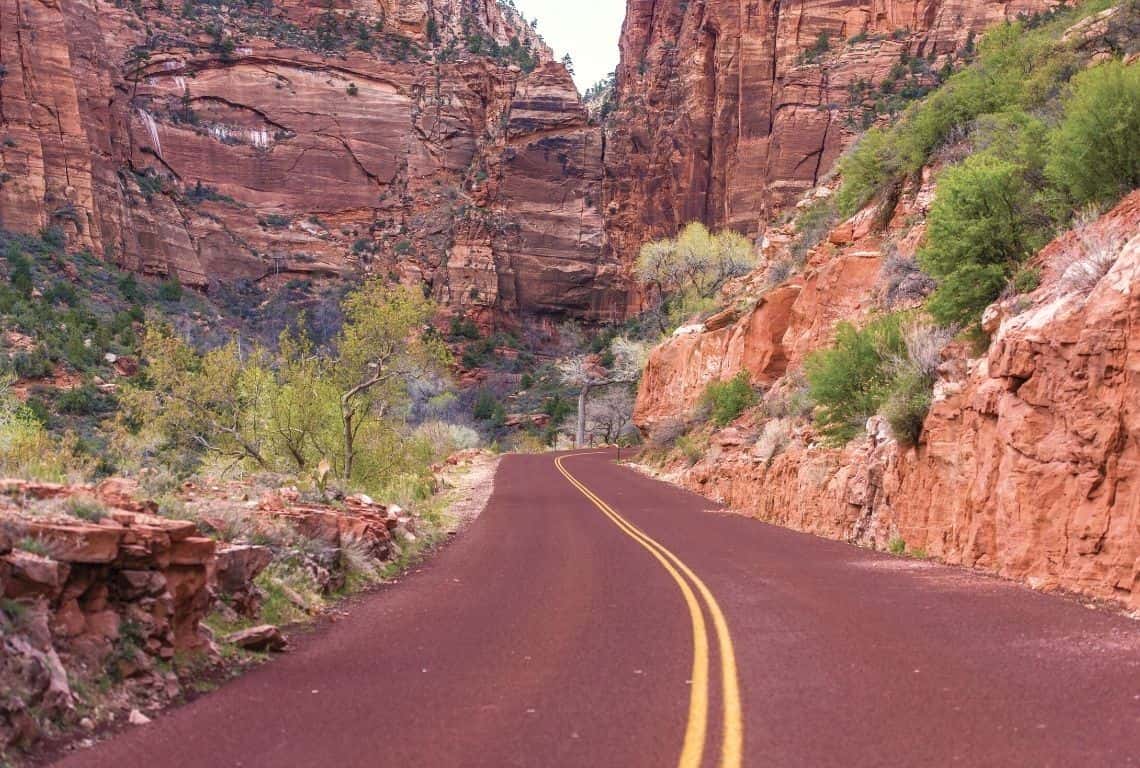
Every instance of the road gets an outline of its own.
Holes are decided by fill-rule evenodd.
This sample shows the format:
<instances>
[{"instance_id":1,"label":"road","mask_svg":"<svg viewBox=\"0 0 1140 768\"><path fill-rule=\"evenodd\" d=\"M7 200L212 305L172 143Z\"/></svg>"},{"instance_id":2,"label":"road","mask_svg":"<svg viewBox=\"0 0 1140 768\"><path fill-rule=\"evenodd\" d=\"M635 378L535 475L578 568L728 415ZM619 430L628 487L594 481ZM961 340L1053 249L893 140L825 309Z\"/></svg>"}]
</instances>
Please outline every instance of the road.
<instances>
[{"instance_id":1,"label":"road","mask_svg":"<svg viewBox=\"0 0 1140 768\"><path fill-rule=\"evenodd\" d=\"M354 604L349 615L289 653L199 699L59 763L74 768L269 766L407 767L468 766L736 768L740 766L1140 766L1140 623L966 571L862 550L718 511L707 501L616 465L610 452L505 457L490 502L476 523L414 575Z\"/></svg>"}]
</instances>

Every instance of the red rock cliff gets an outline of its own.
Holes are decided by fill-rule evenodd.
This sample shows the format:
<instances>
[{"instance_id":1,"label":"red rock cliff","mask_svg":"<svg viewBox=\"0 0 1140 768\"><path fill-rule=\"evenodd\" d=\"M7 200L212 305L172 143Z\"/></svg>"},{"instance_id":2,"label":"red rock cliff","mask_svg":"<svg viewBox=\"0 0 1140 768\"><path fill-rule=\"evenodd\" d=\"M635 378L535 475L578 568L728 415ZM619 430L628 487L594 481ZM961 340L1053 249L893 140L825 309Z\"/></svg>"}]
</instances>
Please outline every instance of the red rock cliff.
<instances>
[{"instance_id":1,"label":"red rock cliff","mask_svg":"<svg viewBox=\"0 0 1140 768\"><path fill-rule=\"evenodd\" d=\"M927 88L936 72L979 31L996 22L1051 5L1050 0L883 2L879 0L764 2L757 0L630 0L621 40L621 62L617 72L617 109L607 135L606 166L607 230L616 253L628 262L645 240L671 234L691 219L755 235L778 209L818 182L875 112L873 103L885 79ZM904 58L922 63L904 76L896 68Z\"/></svg>"},{"instance_id":2,"label":"red rock cliff","mask_svg":"<svg viewBox=\"0 0 1140 768\"><path fill-rule=\"evenodd\" d=\"M490 0L339 0L332 5L291 0L265 5L143 2L123 7L95 0L53 1L0 0L0 227L27 232L59 226L73 245L145 273L176 276L189 285L365 271L429 285L439 298L465 311L509 317L544 311L599 318L620 311L624 300L606 252L601 215L602 136L588 119L567 71L517 13Z\"/></svg>"},{"instance_id":3,"label":"red rock cliff","mask_svg":"<svg viewBox=\"0 0 1140 768\"><path fill-rule=\"evenodd\" d=\"M824 244L801 276L768 292L760 303L729 326L676 338L655 350L639 392L635 420L646 431L668 429L668 421L684 417L708 381L748 369L756 382L772 386L762 407L711 437L707 452L693 464L676 470L681 483L766 521L879 548L899 539L911 550L1019 579L1044 588L1061 587L1140 608L1140 419L1140 339L1134 329L1140 314L1140 196L1136 191L1092 226L1057 239L1037 256L1044 282L1030 297L1016 297L990 307L984 321L994 337L986 355L971 359L960 345L946 354L918 448L904 448L891 439L878 416L869 421L867 435L839 450L822 446L795 410L796 370L805 350L824 345L836 319L857 319L871 307L880 256ZM1065 276L1092 250L1113 264L1088 292Z\"/></svg>"}]
</instances>

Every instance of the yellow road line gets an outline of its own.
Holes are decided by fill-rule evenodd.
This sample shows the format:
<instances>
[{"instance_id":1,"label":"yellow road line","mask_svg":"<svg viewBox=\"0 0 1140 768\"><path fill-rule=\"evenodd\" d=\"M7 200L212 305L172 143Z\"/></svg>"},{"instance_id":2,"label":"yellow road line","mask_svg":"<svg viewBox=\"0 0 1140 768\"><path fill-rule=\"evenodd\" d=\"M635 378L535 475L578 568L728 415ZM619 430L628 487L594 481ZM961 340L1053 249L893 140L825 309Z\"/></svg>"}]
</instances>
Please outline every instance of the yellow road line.
<instances>
[{"instance_id":1,"label":"yellow road line","mask_svg":"<svg viewBox=\"0 0 1140 768\"><path fill-rule=\"evenodd\" d=\"M681 768L700 765L707 717L707 675L704 679L704 691L698 691L697 678L698 665L697 648L704 646L705 658L702 665L706 676L708 665L708 645L703 613L692 599L692 592L687 583L677 573L678 568L694 584L709 610L717 636L719 656L721 660L724 725L720 768L740 768L742 761L743 727L737 668L733 644L725 617L713 594L701 579L671 551L624 518L566 470L562 462L565 457L559 457L555 463L560 472L622 530L654 555L679 585L688 603L694 630L694 665L693 688L690 704L690 722L680 762ZM700 720L700 741L696 747L691 747L689 735L693 728L694 717ZM694 749L696 757L691 757Z\"/></svg>"},{"instance_id":2,"label":"yellow road line","mask_svg":"<svg viewBox=\"0 0 1140 768\"><path fill-rule=\"evenodd\" d=\"M623 531L653 555L676 582L687 604L693 628L694 648L691 682L689 715L678 768L700 768L706 736L708 713L708 689L709 655L708 635L702 610L690 586L664 556L638 537L623 520L565 469L560 456L555 462L556 467L568 480Z\"/></svg>"}]
</instances>

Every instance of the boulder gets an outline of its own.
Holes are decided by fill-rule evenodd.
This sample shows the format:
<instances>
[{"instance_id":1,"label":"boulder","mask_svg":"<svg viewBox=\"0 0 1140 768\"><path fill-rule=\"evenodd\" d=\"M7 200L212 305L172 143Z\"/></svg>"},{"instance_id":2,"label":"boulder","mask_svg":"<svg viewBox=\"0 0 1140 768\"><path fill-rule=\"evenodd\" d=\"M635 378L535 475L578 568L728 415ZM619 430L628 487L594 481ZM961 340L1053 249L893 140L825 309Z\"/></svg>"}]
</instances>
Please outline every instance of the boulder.
<instances>
[{"instance_id":1,"label":"boulder","mask_svg":"<svg viewBox=\"0 0 1140 768\"><path fill-rule=\"evenodd\" d=\"M287 641L278 627L269 624L256 626L233 633L224 637L223 641L243 649L261 652L283 652L287 646Z\"/></svg>"}]
</instances>

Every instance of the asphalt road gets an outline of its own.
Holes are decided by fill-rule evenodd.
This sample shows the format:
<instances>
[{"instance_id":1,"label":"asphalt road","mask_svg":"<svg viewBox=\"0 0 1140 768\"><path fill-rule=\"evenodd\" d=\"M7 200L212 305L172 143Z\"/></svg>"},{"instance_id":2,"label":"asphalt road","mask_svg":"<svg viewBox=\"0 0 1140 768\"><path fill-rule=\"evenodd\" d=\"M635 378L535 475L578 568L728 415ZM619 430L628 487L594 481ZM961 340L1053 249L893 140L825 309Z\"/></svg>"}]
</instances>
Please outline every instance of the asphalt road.
<instances>
[{"instance_id":1,"label":"asphalt road","mask_svg":"<svg viewBox=\"0 0 1140 768\"><path fill-rule=\"evenodd\" d=\"M615 465L609 452L556 456L511 456L503 459L489 506L473 526L418 573L353 605L350 615L296 649L184 707L62 761L59 765L116 768L263 766L413 767L454 766L580 766L589 768L787 766L1140 766L1140 623L970 572L866 551L719 512L707 501Z\"/></svg>"}]
</instances>

